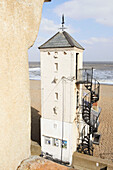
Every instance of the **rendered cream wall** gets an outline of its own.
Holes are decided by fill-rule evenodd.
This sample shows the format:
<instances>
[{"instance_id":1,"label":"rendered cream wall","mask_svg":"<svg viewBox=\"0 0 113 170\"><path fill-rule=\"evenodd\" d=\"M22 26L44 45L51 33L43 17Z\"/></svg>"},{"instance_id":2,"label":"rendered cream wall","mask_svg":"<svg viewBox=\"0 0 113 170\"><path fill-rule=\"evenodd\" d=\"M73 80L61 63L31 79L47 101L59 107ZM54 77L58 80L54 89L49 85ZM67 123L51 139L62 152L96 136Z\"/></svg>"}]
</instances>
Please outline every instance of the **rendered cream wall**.
<instances>
[{"instance_id":1,"label":"rendered cream wall","mask_svg":"<svg viewBox=\"0 0 113 170\"><path fill-rule=\"evenodd\" d=\"M78 64L78 69L82 68L83 56L83 50L82 50L75 48L64 48L60 49L42 49L40 50L41 62L41 105L42 110L41 127L41 142L42 150L43 152L47 152L55 156L60 159L61 157L61 149L51 145L46 145L45 142L45 136L51 137L59 139L62 139L62 119L64 122L64 140L67 140L68 146L67 150L64 150L64 155L63 160L65 161L69 161L71 162L72 155L76 149L77 145L78 134L77 123L74 119L76 118L76 87L77 89L75 82L77 80L70 81L71 78L75 77L76 69L76 53L79 53ZM56 130L52 127L57 121L58 127ZM57 114L54 114L53 108L56 106L57 108ZM55 71L55 63L58 63L58 71ZM55 100L55 95L56 91L58 94L58 100ZM56 76L58 80L55 84L53 81ZM55 56L55 52L58 52L57 57L57 58L53 57ZM70 80L64 79L62 79L62 76L64 76ZM63 53L66 52L66 54Z\"/></svg>"},{"instance_id":2,"label":"rendered cream wall","mask_svg":"<svg viewBox=\"0 0 113 170\"><path fill-rule=\"evenodd\" d=\"M41 141L42 151L44 152L48 152L48 153L53 155L53 158L61 159L61 144L59 141L59 146L54 146L53 141L52 139L55 138L60 140L61 142L62 138L62 122L60 121L55 121L48 119L41 118L41 134L42 136ZM64 131L63 140L66 140L67 142L67 149L65 148L62 149L62 160L65 161L69 161L71 164L72 159L72 155L76 149L76 140L77 136L76 129L74 125L75 124L69 123L64 122ZM45 143L45 137L50 137L51 139L51 145L49 145ZM73 137L75 136L76 138ZM43 126L44 124L45 126ZM44 127L46 126L46 128ZM54 126L55 125L57 126Z\"/></svg>"},{"instance_id":3,"label":"rendered cream wall","mask_svg":"<svg viewBox=\"0 0 113 170\"><path fill-rule=\"evenodd\" d=\"M47 118L59 120L61 121L62 119L62 112L63 88L64 86L64 95L65 93L64 99L65 101L64 102L65 114L64 121L68 122L72 122L72 116L74 114L74 103L73 101L75 84L73 80L73 82L66 80L63 86L63 81L62 76L64 76L67 78L71 78L75 75L73 63L74 63L74 56L71 56L73 52L72 50L68 49L66 49L67 54L65 56L64 53L65 49L62 50L54 49L53 53L50 49L50 55L48 55L48 52L44 51L46 52L41 51L41 79L42 99L42 116L45 118ZM54 114L53 109L56 106L58 109L58 114L56 115ZM54 57L55 53L54 54L55 50L58 51L58 58L55 59ZM55 71L55 63L58 63L58 71ZM58 91L58 100L59 101L55 100L55 93L57 93ZM57 83L53 83L53 81L56 76L58 79ZM70 105L70 100L72 105L71 107ZM72 114L69 115L70 112L72 112ZM68 102L68 107L67 105ZM73 106L73 110L72 108Z\"/></svg>"},{"instance_id":4,"label":"rendered cream wall","mask_svg":"<svg viewBox=\"0 0 113 170\"><path fill-rule=\"evenodd\" d=\"M31 124L30 117L30 104L29 85L28 62L27 50L34 42L37 36L39 25L40 23L42 7L44 0L28 0L30 1L20 0L17 1L13 0L1 0L0 3L0 169L5 170L14 170L21 161L26 158L30 155L30 130Z\"/></svg>"},{"instance_id":5,"label":"rendered cream wall","mask_svg":"<svg viewBox=\"0 0 113 170\"><path fill-rule=\"evenodd\" d=\"M70 79L74 77L75 77L75 72L76 72L75 68L76 58L76 52L78 53L79 51L79 59L78 68L82 68L82 64L83 50L80 50L76 48L72 49L73 48L66 48L61 49L53 49L39 50L42 52L40 53L41 59L41 83L42 107L42 117L50 119L60 120L61 122L62 118L62 103L64 103L64 112L65 112L64 121L69 122L73 122L74 119L76 115L76 89L75 80L71 81L70 80L62 79L62 75L63 76ZM58 112L58 114L56 115L54 114L53 109L56 105ZM55 71L55 63L58 63L58 71ZM59 101L55 100L55 93L58 92L58 100ZM54 58L55 52L56 51L58 51L58 58ZM53 83L55 77L59 78L58 79L57 83ZM67 54L65 56L64 54L64 50ZM63 94L63 87L64 89L64 97ZM48 55L48 52L50 52L50 55Z\"/></svg>"}]
</instances>

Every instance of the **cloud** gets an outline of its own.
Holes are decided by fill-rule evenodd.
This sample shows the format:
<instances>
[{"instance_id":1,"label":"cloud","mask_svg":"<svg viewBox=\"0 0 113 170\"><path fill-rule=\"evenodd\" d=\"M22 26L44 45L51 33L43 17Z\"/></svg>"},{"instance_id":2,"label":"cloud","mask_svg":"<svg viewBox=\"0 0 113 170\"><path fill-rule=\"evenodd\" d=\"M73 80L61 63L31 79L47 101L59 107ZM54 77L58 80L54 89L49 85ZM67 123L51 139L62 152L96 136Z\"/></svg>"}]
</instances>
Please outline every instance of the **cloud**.
<instances>
[{"instance_id":1,"label":"cloud","mask_svg":"<svg viewBox=\"0 0 113 170\"><path fill-rule=\"evenodd\" d=\"M56 34L56 32L60 31L61 25L57 24L52 20L50 20L46 18L42 18L42 20L40 26L39 34L37 39L36 40L34 45L38 45L36 44L40 45L46 41L54 35ZM79 32L79 30L76 30L70 25L65 26L68 28L68 32L71 34L77 32Z\"/></svg>"},{"instance_id":2,"label":"cloud","mask_svg":"<svg viewBox=\"0 0 113 170\"><path fill-rule=\"evenodd\" d=\"M62 26L57 24L52 20L50 20L46 18L42 18L40 26L39 34L34 44L28 51L29 60L31 60L29 61L33 60L31 61L36 60L34 61L39 60L39 52L38 47L45 42L50 38L57 32L61 30L58 29ZM78 31L80 30L75 30L72 26L68 25L67 26L69 33L79 32Z\"/></svg>"},{"instance_id":3,"label":"cloud","mask_svg":"<svg viewBox=\"0 0 113 170\"><path fill-rule=\"evenodd\" d=\"M89 39L85 40L81 40L81 44L82 43L86 45L93 45L97 43L113 43L113 38L109 38L99 37L92 37Z\"/></svg>"},{"instance_id":4,"label":"cloud","mask_svg":"<svg viewBox=\"0 0 113 170\"><path fill-rule=\"evenodd\" d=\"M79 41L82 43L83 47L85 47L86 50L84 52L84 60L87 61L113 61L113 50L112 46L113 42L113 37L109 38L99 37L91 37L91 38L84 40Z\"/></svg>"},{"instance_id":5,"label":"cloud","mask_svg":"<svg viewBox=\"0 0 113 170\"><path fill-rule=\"evenodd\" d=\"M58 30L58 27L59 29L60 25L55 24L53 20L50 20L46 18L42 18L41 24L40 27L41 32L49 33L53 32L53 33Z\"/></svg>"},{"instance_id":6,"label":"cloud","mask_svg":"<svg viewBox=\"0 0 113 170\"><path fill-rule=\"evenodd\" d=\"M105 25L112 26L113 26L113 18L112 20L113 14L113 0L106 0L108 1L102 0L71 0L69 1L64 3L58 6L54 9L54 12L61 16L61 15L63 12L66 16L77 20L82 19L93 19L97 22Z\"/></svg>"},{"instance_id":7,"label":"cloud","mask_svg":"<svg viewBox=\"0 0 113 170\"><path fill-rule=\"evenodd\" d=\"M50 20L46 18L42 18L41 24L40 27L41 33L48 34L53 34L58 31L60 30L58 29L62 27L61 26L60 24L56 24L53 20ZM79 31L74 29L74 27L73 29L71 25L67 25L68 31L71 33L77 32Z\"/></svg>"}]
</instances>

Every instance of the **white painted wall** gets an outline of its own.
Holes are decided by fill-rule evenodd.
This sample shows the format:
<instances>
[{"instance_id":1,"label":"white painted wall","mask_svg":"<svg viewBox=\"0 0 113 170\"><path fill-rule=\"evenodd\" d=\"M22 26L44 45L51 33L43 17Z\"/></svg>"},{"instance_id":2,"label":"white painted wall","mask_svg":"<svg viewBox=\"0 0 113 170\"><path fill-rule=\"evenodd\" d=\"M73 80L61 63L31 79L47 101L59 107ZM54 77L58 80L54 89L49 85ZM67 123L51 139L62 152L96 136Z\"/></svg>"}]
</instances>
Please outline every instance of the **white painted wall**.
<instances>
[{"instance_id":1,"label":"white painted wall","mask_svg":"<svg viewBox=\"0 0 113 170\"><path fill-rule=\"evenodd\" d=\"M64 122L63 126L62 126L62 122L60 121L53 120L41 118L41 137L42 135L41 141L42 151L44 152L48 152L48 153L53 155L53 158L57 158L60 159L61 157L61 149L62 149L62 159L63 161L67 161L71 162L72 160L72 155L76 149L77 142L76 139L78 134L75 127L75 123L68 123ZM67 150L66 148L61 148L61 143L60 141L62 140L62 127L63 129L64 133L63 138L64 141L65 139L67 142ZM58 147L53 145L53 138L55 138L59 139L59 145ZM49 145L45 143L45 139L46 137L50 137L51 139L51 144Z\"/></svg>"},{"instance_id":2,"label":"white painted wall","mask_svg":"<svg viewBox=\"0 0 113 170\"><path fill-rule=\"evenodd\" d=\"M62 134L62 130L61 125L62 125L62 121L64 121L65 128L64 133L64 140L68 140L68 148L63 151L64 155L63 158L64 161L69 161L71 162L72 155L75 150L76 150L77 144L78 132L76 122L75 120L76 116L76 96L77 88L75 82L76 82L75 78L76 70L76 53L79 53L78 68L82 68L83 59L83 50L82 50L75 48L65 48L59 49L61 48L55 49L57 48L53 49L42 49L40 50L41 62L41 107L42 111L41 128L41 141L42 151L47 152L51 154L60 159L61 157L61 148L58 149L57 147L50 145L47 146L44 142L44 136L46 136L61 139ZM53 127L53 125L56 121L58 125L56 130ZM58 71L55 70L55 63L58 63ZM58 93L58 100L55 99L55 93ZM53 108L56 107L57 109L57 114L55 114ZM53 82L55 77L56 78L58 79L56 83ZM71 81L72 77L74 79ZM64 78L61 77L66 77ZM81 92L80 95L81 97Z\"/></svg>"}]
</instances>

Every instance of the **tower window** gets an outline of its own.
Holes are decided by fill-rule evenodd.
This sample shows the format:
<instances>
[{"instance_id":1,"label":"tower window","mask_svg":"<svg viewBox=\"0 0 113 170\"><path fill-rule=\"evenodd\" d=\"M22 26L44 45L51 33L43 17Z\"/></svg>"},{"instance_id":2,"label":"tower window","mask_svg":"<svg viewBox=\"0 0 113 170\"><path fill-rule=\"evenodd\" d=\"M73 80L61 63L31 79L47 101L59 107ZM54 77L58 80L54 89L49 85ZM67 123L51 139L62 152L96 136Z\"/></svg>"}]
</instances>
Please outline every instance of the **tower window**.
<instances>
[{"instance_id":1,"label":"tower window","mask_svg":"<svg viewBox=\"0 0 113 170\"><path fill-rule=\"evenodd\" d=\"M78 109L79 105L79 92L77 90L77 102L76 109Z\"/></svg>"},{"instance_id":2,"label":"tower window","mask_svg":"<svg viewBox=\"0 0 113 170\"><path fill-rule=\"evenodd\" d=\"M55 93L55 100L58 100L58 93Z\"/></svg>"},{"instance_id":3,"label":"tower window","mask_svg":"<svg viewBox=\"0 0 113 170\"><path fill-rule=\"evenodd\" d=\"M54 77L54 81L52 82L57 83L58 79L58 77Z\"/></svg>"},{"instance_id":4,"label":"tower window","mask_svg":"<svg viewBox=\"0 0 113 170\"><path fill-rule=\"evenodd\" d=\"M57 115L57 109L56 105L53 109L55 115L56 113Z\"/></svg>"},{"instance_id":5,"label":"tower window","mask_svg":"<svg viewBox=\"0 0 113 170\"><path fill-rule=\"evenodd\" d=\"M55 71L58 71L58 63L55 63Z\"/></svg>"},{"instance_id":6,"label":"tower window","mask_svg":"<svg viewBox=\"0 0 113 170\"><path fill-rule=\"evenodd\" d=\"M58 58L58 52L55 52L54 57L54 58Z\"/></svg>"}]
</instances>

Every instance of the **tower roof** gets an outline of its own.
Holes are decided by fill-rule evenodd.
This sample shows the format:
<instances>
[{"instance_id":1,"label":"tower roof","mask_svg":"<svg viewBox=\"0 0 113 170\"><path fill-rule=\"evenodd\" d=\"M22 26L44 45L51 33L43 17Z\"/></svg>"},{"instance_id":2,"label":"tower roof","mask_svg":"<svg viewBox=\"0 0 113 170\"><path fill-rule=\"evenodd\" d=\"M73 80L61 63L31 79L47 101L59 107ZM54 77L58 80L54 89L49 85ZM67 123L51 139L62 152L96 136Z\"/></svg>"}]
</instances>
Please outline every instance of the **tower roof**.
<instances>
[{"instance_id":1,"label":"tower roof","mask_svg":"<svg viewBox=\"0 0 113 170\"><path fill-rule=\"evenodd\" d=\"M46 42L39 47L39 49L43 49L54 48L65 48L74 47L84 50L84 48L76 41L65 31L61 32L58 32L51 38Z\"/></svg>"}]
</instances>

